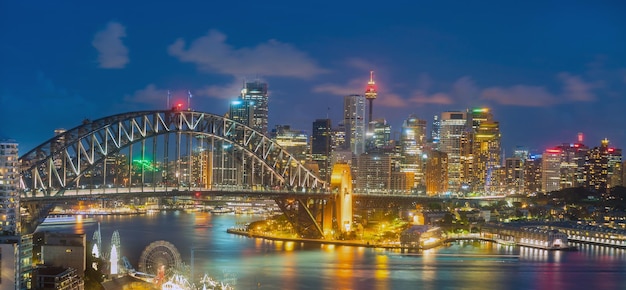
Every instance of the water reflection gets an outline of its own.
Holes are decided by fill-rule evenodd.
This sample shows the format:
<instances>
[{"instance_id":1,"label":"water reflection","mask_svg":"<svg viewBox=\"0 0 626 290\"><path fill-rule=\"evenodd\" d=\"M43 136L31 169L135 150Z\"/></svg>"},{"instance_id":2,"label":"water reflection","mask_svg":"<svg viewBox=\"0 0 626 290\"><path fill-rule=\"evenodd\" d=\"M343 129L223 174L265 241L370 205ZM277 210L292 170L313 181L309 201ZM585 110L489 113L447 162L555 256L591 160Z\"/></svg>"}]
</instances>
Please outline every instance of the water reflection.
<instances>
[{"instance_id":1,"label":"water reflection","mask_svg":"<svg viewBox=\"0 0 626 290\"><path fill-rule=\"evenodd\" d=\"M380 249L263 240L227 234L225 230L262 218L253 216L213 215L206 213L189 214L181 212L136 216L105 216L100 218L102 237L110 237L114 230L119 230L122 243L120 256L126 256L135 267L143 249L150 243L157 240L167 240L177 247L184 262L190 264L191 247L206 249L194 255L195 274L206 273L217 279L236 277L235 289L253 289L258 287L268 289L568 289L594 288L603 289L626 289L626 255L624 250L587 245L580 245L578 251L567 252L549 251L531 248L506 246L484 242L455 243L419 253L413 252L405 253ZM78 233L85 233L89 239L96 227L94 223L54 229ZM103 240L103 247L110 248L109 240Z\"/></svg>"}]
</instances>

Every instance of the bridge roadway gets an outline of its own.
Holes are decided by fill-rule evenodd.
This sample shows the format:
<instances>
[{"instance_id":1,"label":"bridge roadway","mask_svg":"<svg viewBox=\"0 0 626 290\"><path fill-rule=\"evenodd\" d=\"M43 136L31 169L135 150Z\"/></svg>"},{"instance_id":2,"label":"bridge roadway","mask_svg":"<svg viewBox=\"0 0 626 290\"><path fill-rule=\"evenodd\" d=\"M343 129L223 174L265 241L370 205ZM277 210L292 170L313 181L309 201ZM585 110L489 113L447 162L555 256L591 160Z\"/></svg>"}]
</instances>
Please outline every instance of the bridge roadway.
<instances>
[{"instance_id":1,"label":"bridge roadway","mask_svg":"<svg viewBox=\"0 0 626 290\"><path fill-rule=\"evenodd\" d=\"M189 196L201 199L211 196L236 196L259 197L271 199L278 198L296 198L300 197L315 198L328 198L334 194L327 191L302 191L282 189L259 189L247 188L239 186L216 186L210 189L199 187L175 187L153 186L144 186L142 187L109 187L78 189L67 189L55 195L46 196L40 193L34 196L26 192L21 197L21 202L29 203L46 202L56 202L77 199L128 198L126 197L162 197ZM377 193L362 193L354 192L355 201L364 201L373 202L384 201L396 204L449 201L457 200L474 201L494 201L501 200L505 196L470 197L464 198L445 196L431 196L433 197L393 193L389 194Z\"/></svg>"}]
</instances>

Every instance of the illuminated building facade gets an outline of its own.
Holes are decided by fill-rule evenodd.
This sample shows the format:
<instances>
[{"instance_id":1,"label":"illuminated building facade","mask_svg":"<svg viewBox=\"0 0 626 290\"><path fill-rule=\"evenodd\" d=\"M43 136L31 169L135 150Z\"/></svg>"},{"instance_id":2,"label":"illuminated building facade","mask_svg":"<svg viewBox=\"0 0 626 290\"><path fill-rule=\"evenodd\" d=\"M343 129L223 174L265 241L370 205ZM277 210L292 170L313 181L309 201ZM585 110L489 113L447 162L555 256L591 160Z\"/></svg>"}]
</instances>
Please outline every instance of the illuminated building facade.
<instances>
[{"instance_id":1,"label":"illuminated building facade","mask_svg":"<svg viewBox=\"0 0 626 290\"><path fill-rule=\"evenodd\" d=\"M231 102L229 114L229 117L234 120L242 123L266 135L268 134L268 87L267 83L258 81L245 83L238 100Z\"/></svg>"},{"instance_id":2,"label":"illuminated building facade","mask_svg":"<svg viewBox=\"0 0 626 290\"><path fill-rule=\"evenodd\" d=\"M402 172L409 172L413 174L414 178L412 186L414 187L423 182L423 167L422 156L423 154L426 135L426 121L419 119L416 116L412 115L403 122L400 143L401 149L400 153L401 157L400 170Z\"/></svg>"},{"instance_id":3,"label":"illuminated building facade","mask_svg":"<svg viewBox=\"0 0 626 290\"><path fill-rule=\"evenodd\" d=\"M390 189L392 193L397 194L410 194L414 186L415 174L412 172L401 172L393 171L391 174L390 185Z\"/></svg>"},{"instance_id":4,"label":"illuminated building facade","mask_svg":"<svg viewBox=\"0 0 626 290\"><path fill-rule=\"evenodd\" d=\"M359 192L378 193L387 193L390 188L392 167L391 164L391 158L389 155L378 152L368 152L359 156L358 157L358 169L356 181L357 188Z\"/></svg>"},{"instance_id":5,"label":"illuminated building facade","mask_svg":"<svg viewBox=\"0 0 626 290\"><path fill-rule=\"evenodd\" d=\"M271 133L271 137L274 141L297 159L298 161L303 162L307 159L309 143L308 142L308 136L305 131L291 129L290 125L276 125L275 129L273 129Z\"/></svg>"},{"instance_id":6,"label":"illuminated building facade","mask_svg":"<svg viewBox=\"0 0 626 290\"><path fill-rule=\"evenodd\" d=\"M16 236L19 232L19 196L18 187L19 183L18 160L18 143L11 140L0 140L0 204L2 205L0 208L0 237L5 236Z\"/></svg>"},{"instance_id":7,"label":"illuminated building facade","mask_svg":"<svg viewBox=\"0 0 626 290\"><path fill-rule=\"evenodd\" d=\"M582 186L584 185L585 175L585 169L586 157L588 153L588 147L580 143L575 143L571 144L563 144L557 148L561 150L561 164L560 173L561 177L560 184L561 189L566 188Z\"/></svg>"},{"instance_id":8,"label":"illuminated building facade","mask_svg":"<svg viewBox=\"0 0 626 290\"><path fill-rule=\"evenodd\" d=\"M542 158L536 155L529 155L528 158L524 162L524 189L526 193L536 193L542 191Z\"/></svg>"},{"instance_id":9,"label":"illuminated building facade","mask_svg":"<svg viewBox=\"0 0 626 290\"><path fill-rule=\"evenodd\" d=\"M426 157L424 158L425 166L425 174L426 194L430 196L444 193L448 191L448 184L449 186L447 171L448 173L448 158L446 153L436 150L433 150L425 152Z\"/></svg>"},{"instance_id":10,"label":"illuminated building facade","mask_svg":"<svg viewBox=\"0 0 626 290\"><path fill-rule=\"evenodd\" d=\"M546 193L560 190L560 177L561 155L561 149L557 148L552 148L544 151L542 158L542 177L541 181L542 187L542 192Z\"/></svg>"},{"instance_id":11,"label":"illuminated building facade","mask_svg":"<svg viewBox=\"0 0 626 290\"><path fill-rule=\"evenodd\" d=\"M330 159L332 146L331 145L332 132L331 121L330 119L318 119L313 122L311 141L311 158L318 164L320 177L324 180L329 181L330 175Z\"/></svg>"},{"instance_id":12,"label":"illuminated building facade","mask_svg":"<svg viewBox=\"0 0 626 290\"><path fill-rule=\"evenodd\" d=\"M357 156L365 152L365 142L366 138L365 123L365 97L362 95L349 95L344 97L344 108L343 121L345 132L346 144L348 144L352 153Z\"/></svg>"},{"instance_id":13,"label":"illuminated building facade","mask_svg":"<svg viewBox=\"0 0 626 290\"><path fill-rule=\"evenodd\" d=\"M372 129L370 139L369 137L367 151L378 149L390 149L390 147L394 145L393 141L391 138L391 125L388 124L385 119L378 119L371 122L370 125Z\"/></svg>"},{"instance_id":14,"label":"illuminated building facade","mask_svg":"<svg viewBox=\"0 0 626 290\"><path fill-rule=\"evenodd\" d=\"M431 138L430 142L431 142L434 144L438 144L440 140L440 118L438 115L434 115L433 120L431 126Z\"/></svg>"},{"instance_id":15,"label":"illuminated building facade","mask_svg":"<svg viewBox=\"0 0 626 290\"><path fill-rule=\"evenodd\" d=\"M0 283L0 289L32 289L32 234L21 234L20 206L19 183L19 166L18 143L13 140L5 139L0 139L0 270L1 274Z\"/></svg>"},{"instance_id":16,"label":"illuminated building facade","mask_svg":"<svg viewBox=\"0 0 626 290\"><path fill-rule=\"evenodd\" d=\"M614 186L621 185L621 179L622 171L621 167L622 159L622 150L617 148L609 147L609 140L603 139L599 147L595 147L588 152L585 170L586 176L585 187L602 193L607 193L613 185Z\"/></svg>"},{"instance_id":17,"label":"illuminated building facade","mask_svg":"<svg viewBox=\"0 0 626 290\"><path fill-rule=\"evenodd\" d=\"M468 126L468 117L466 112L456 111L450 111L441 113L440 134L439 150L447 154L448 168L448 189L454 192L459 191L462 183L461 174L461 139Z\"/></svg>"},{"instance_id":18,"label":"illuminated building facade","mask_svg":"<svg viewBox=\"0 0 626 290\"><path fill-rule=\"evenodd\" d=\"M250 127L253 122L254 110L255 106L253 101L245 100L237 99L239 100L231 101L230 105L228 117L233 120L246 125Z\"/></svg>"},{"instance_id":19,"label":"illuminated building facade","mask_svg":"<svg viewBox=\"0 0 626 290\"><path fill-rule=\"evenodd\" d=\"M508 194L521 194L525 193L524 180L524 161L519 157L509 157L511 158L506 158L504 167L505 173L504 183L506 187L504 191Z\"/></svg>"},{"instance_id":20,"label":"illuminated building facade","mask_svg":"<svg viewBox=\"0 0 626 290\"><path fill-rule=\"evenodd\" d=\"M493 116L488 108L475 108L470 111L471 127L464 131L461 137L461 149L460 160L461 166L460 175L461 183L467 186L469 191L485 193L498 192L497 186L504 183L496 172L501 169L501 136L499 123L493 120Z\"/></svg>"}]
</instances>

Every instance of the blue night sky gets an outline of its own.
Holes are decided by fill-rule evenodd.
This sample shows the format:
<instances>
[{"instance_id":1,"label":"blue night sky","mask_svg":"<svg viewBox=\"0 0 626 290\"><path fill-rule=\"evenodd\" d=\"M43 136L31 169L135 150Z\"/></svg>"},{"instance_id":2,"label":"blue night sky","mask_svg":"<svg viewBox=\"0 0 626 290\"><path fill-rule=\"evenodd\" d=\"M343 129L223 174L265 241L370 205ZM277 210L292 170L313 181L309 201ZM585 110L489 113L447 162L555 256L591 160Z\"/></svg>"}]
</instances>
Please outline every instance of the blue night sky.
<instances>
[{"instance_id":1,"label":"blue night sky","mask_svg":"<svg viewBox=\"0 0 626 290\"><path fill-rule=\"evenodd\" d=\"M167 90L172 90L175 98L186 102L186 92L191 89L193 109L222 115L239 92L243 79L268 81L270 91L270 125L289 124L294 128L310 131L314 119L329 116L335 126L341 118L343 95L364 92L370 69L374 71L380 95L374 103L374 118L386 118L397 132L403 121L411 113L430 122L433 116L443 111L482 106L490 107L501 126L504 148L509 155L517 144L537 150L576 140L577 132L584 132L588 146L598 146L601 139L608 138L615 147L626 148L626 1L434 1L143 1L0 1L0 135L19 141L22 154L52 137L54 128L73 128L86 118L92 120L119 113L140 110L165 109Z\"/></svg>"}]
</instances>

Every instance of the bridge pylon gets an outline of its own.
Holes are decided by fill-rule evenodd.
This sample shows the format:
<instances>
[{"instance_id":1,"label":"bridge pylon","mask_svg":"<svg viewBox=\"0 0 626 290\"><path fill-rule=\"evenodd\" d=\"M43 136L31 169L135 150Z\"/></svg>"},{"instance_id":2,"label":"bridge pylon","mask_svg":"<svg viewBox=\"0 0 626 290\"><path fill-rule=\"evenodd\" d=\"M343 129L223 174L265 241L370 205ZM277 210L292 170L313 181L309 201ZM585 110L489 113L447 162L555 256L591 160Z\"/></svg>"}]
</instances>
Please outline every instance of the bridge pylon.
<instances>
[{"instance_id":1,"label":"bridge pylon","mask_svg":"<svg viewBox=\"0 0 626 290\"><path fill-rule=\"evenodd\" d=\"M349 164L339 163L334 165L331 177L331 194L321 197L317 196L313 197L305 195L301 197L279 197L275 198L276 203L281 209L298 234L303 238L320 239L331 237L336 233L340 234L348 232L352 230L353 211L352 190L352 182Z\"/></svg>"},{"instance_id":2,"label":"bridge pylon","mask_svg":"<svg viewBox=\"0 0 626 290\"><path fill-rule=\"evenodd\" d=\"M353 214L353 204L352 195L353 197L351 170L349 165L345 163L336 163L333 167L331 178L331 191L334 195L335 211L335 218L336 222L335 227L341 234L352 230Z\"/></svg>"}]
</instances>

